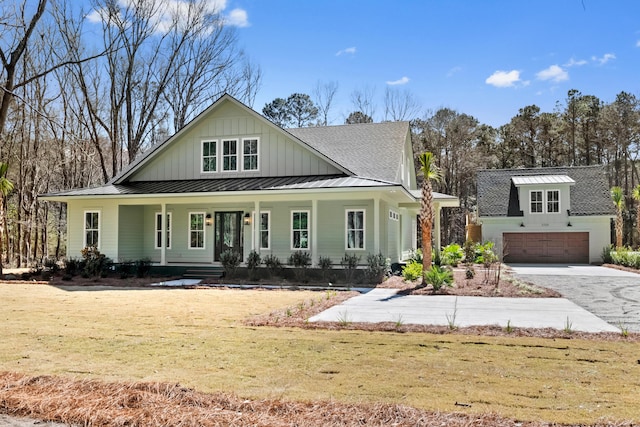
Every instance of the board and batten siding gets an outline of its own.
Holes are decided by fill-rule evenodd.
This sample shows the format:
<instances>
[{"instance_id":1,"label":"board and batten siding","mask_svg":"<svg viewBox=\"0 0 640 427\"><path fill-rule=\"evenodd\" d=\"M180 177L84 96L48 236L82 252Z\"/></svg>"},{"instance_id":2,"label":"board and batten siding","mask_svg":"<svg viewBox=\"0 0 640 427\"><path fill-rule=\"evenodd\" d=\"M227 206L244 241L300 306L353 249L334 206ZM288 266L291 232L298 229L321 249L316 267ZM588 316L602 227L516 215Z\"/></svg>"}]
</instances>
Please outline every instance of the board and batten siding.
<instances>
[{"instance_id":1,"label":"board and batten siding","mask_svg":"<svg viewBox=\"0 0 640 427\"><path fill-rule=\"evenodd\" d=\"M267 176L293 176L339 174L341 171L306 147L267 123L255 117L247 115L245 111L230 103L225 103L194 125L185 133L171 143L131 177L131 181L180 180L191 179L209 179ZM241 162L242 138L259 138L259 171L242 171ZM238 139L238 172L221 172L221 140L226 138ZM218 171L201 173L201 145L204 140L218 140Z\"/></svg>"},{"instance_id":2,"label":"board and batten siding","mask_svg":"<svg viewBox=\"0 0 640 427\"><path fill-rule=\"evenodd\" d=\"M142 257L139 255L144 252L145 239L144 232L144 219L143 214L145 210L143 206L130 205L121 205L119 209L120 226L118 228L118 257L120 262L138 260Z\"/></svg>"}]
</instances>

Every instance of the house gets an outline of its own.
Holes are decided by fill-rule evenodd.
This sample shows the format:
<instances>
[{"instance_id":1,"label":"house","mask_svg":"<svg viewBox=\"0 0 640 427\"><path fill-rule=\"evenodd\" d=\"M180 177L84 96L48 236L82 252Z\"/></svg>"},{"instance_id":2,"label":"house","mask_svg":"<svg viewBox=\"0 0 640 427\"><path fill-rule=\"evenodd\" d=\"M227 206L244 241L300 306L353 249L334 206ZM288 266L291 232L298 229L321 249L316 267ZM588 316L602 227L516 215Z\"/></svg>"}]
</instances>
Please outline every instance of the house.
<instances>
[{"instance_id":1,"label":"house","mask_svg":"<svg viewBox=\"0 0 640 427\"><path fill-rule=\"evenodd\" d=\"M481 226L483 240L494 242L507 263L601 263L602 249L611 243L611 218L615 217L615 210L611 200L606 173L604 166L591 166L558 167L521 169L483 170L478 172L477 181L478 209L477 219Z\"/></svg>"},{"instance_id":2,"label":"house","mask_svg":"<svg viewBox=\"0 0 640 427\"><path fill-rule=\"evenodd\" d=\"M309 251L315 266L320 256L329 258L337 265L345 253L361 255L363 264L368 254L382 254L393 262L405 259L412 248L417 248L416 232L420 195L417 184L408 122L398 122L289 129L280 128L226 93L191 122L163 143L155 146L106 184L98 187L74 189L41 196L44 200L66 202L67 210L67 256L79 256L82 248L93 245L116 262L148 258L158 265L206 265L218 263L223 252L230 249L241 254L244 261L253 249L262 256L275 255L284 263L294 251ZM459 205L458 198L436 193L434 197L437 212L443 207Z\"/></svg>"}]
</instances>

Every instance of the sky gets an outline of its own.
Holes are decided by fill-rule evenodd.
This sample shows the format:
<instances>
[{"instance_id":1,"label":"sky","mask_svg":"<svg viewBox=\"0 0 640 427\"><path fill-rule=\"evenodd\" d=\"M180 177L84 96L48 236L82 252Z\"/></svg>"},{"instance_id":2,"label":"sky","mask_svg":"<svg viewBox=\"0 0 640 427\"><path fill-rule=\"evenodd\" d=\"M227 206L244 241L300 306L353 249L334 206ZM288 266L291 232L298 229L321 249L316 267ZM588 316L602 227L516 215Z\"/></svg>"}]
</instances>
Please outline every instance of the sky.
<instances>
[{"instance_id":1,"label":"sky","mask_svg":"<svg viewBox=\"0 0 640 427\"><path fill-rule=\"evenodd\" d=\"M408 90L420 105L420 117L444 107L473 116L482 123L497 126L505 124L525 106L535 104L545 112L553 112L558 102L563 106L569 90L576 89L585 95L595 95L605 102L612 102L622 90L640 97L640 1L634 0L476 0L217 0L230 25L237 26L239 44L252 61L260 66L263 74L262 85L253 106L258 111L277 97L285 98L294 93L312 94L317 83L338 82L338 89L329 119L332 124L341 124L354 108L350 98L353 91L373 91L376 108L374 120L384 120L384 93L387 87L403 92Z\"/></svg>"}]
</instances>

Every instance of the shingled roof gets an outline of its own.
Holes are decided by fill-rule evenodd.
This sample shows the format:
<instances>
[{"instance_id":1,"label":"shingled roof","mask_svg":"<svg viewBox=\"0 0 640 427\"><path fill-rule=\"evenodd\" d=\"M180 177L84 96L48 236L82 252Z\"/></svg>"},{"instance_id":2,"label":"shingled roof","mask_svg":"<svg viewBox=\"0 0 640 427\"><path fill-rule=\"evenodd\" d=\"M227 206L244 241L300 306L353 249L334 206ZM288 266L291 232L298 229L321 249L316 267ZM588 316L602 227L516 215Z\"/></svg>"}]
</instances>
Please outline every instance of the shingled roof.
<instances>
[{"instance_id":1,"label":"shingled roof","mask_svg":"<svg viewBox=\"0 0 640 427\"><path fill-rule=\"evenodd\" d=\"M515 169L491 169L478 171L477 179L478 211L481 217L494 217L521 216L522 214L519 208L518 193L512 181L512 177L524 176L565 175L573 179L575 183L570 190L571 216L615 215L615 210L610 197L610 192L605 168L601 165L591 166L559 167Z\"/></svg>"},{"instance_id":2,"label":"shingled roof","mask_svg":"<svg viewBox=\"0 0 640 427\"><path fill-rule=\"evenodd\" d=\"M409 122L385 122L379 123L357 124L287 129L287 131L310 146L354 173L357 177L377 179L392 182L399 182L400 178L399 168L402 163L402 156L405 142L409 129Z\"/></svg>"}]
</instances>

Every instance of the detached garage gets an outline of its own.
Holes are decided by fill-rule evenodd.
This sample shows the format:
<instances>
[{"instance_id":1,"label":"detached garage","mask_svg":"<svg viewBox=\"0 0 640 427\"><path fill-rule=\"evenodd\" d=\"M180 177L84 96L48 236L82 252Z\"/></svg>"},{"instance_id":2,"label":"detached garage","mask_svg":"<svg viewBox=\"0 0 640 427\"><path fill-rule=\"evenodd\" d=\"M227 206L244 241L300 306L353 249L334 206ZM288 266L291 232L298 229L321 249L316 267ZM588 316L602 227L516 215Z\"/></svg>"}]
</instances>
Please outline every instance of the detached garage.
<instances>
[{"instance_id":1,"label":"detached garage","mask_svg":"<svg viewBox=\"0 0 640 427\"><path fill-rule=\"evenodd\" d=\"M604 166L590 166L489 170L478 171L478 222L481 226L483 241L493 241L504 262L511 263L601 263L602 249L611 243L611 219L615 217L615 210L610 195L607 176Z\"/></svg>"},{"instance_id":2,"label":"detached garage","mask_svg":"<svg viewBox=\"0 0 640 427\"><path fill-rule=\"evenodd\" d=\"M503 246L504 262L513 263L589 263L589 232L551 232L549 233L503 233Z\"/></svg>"}]
</instances>

